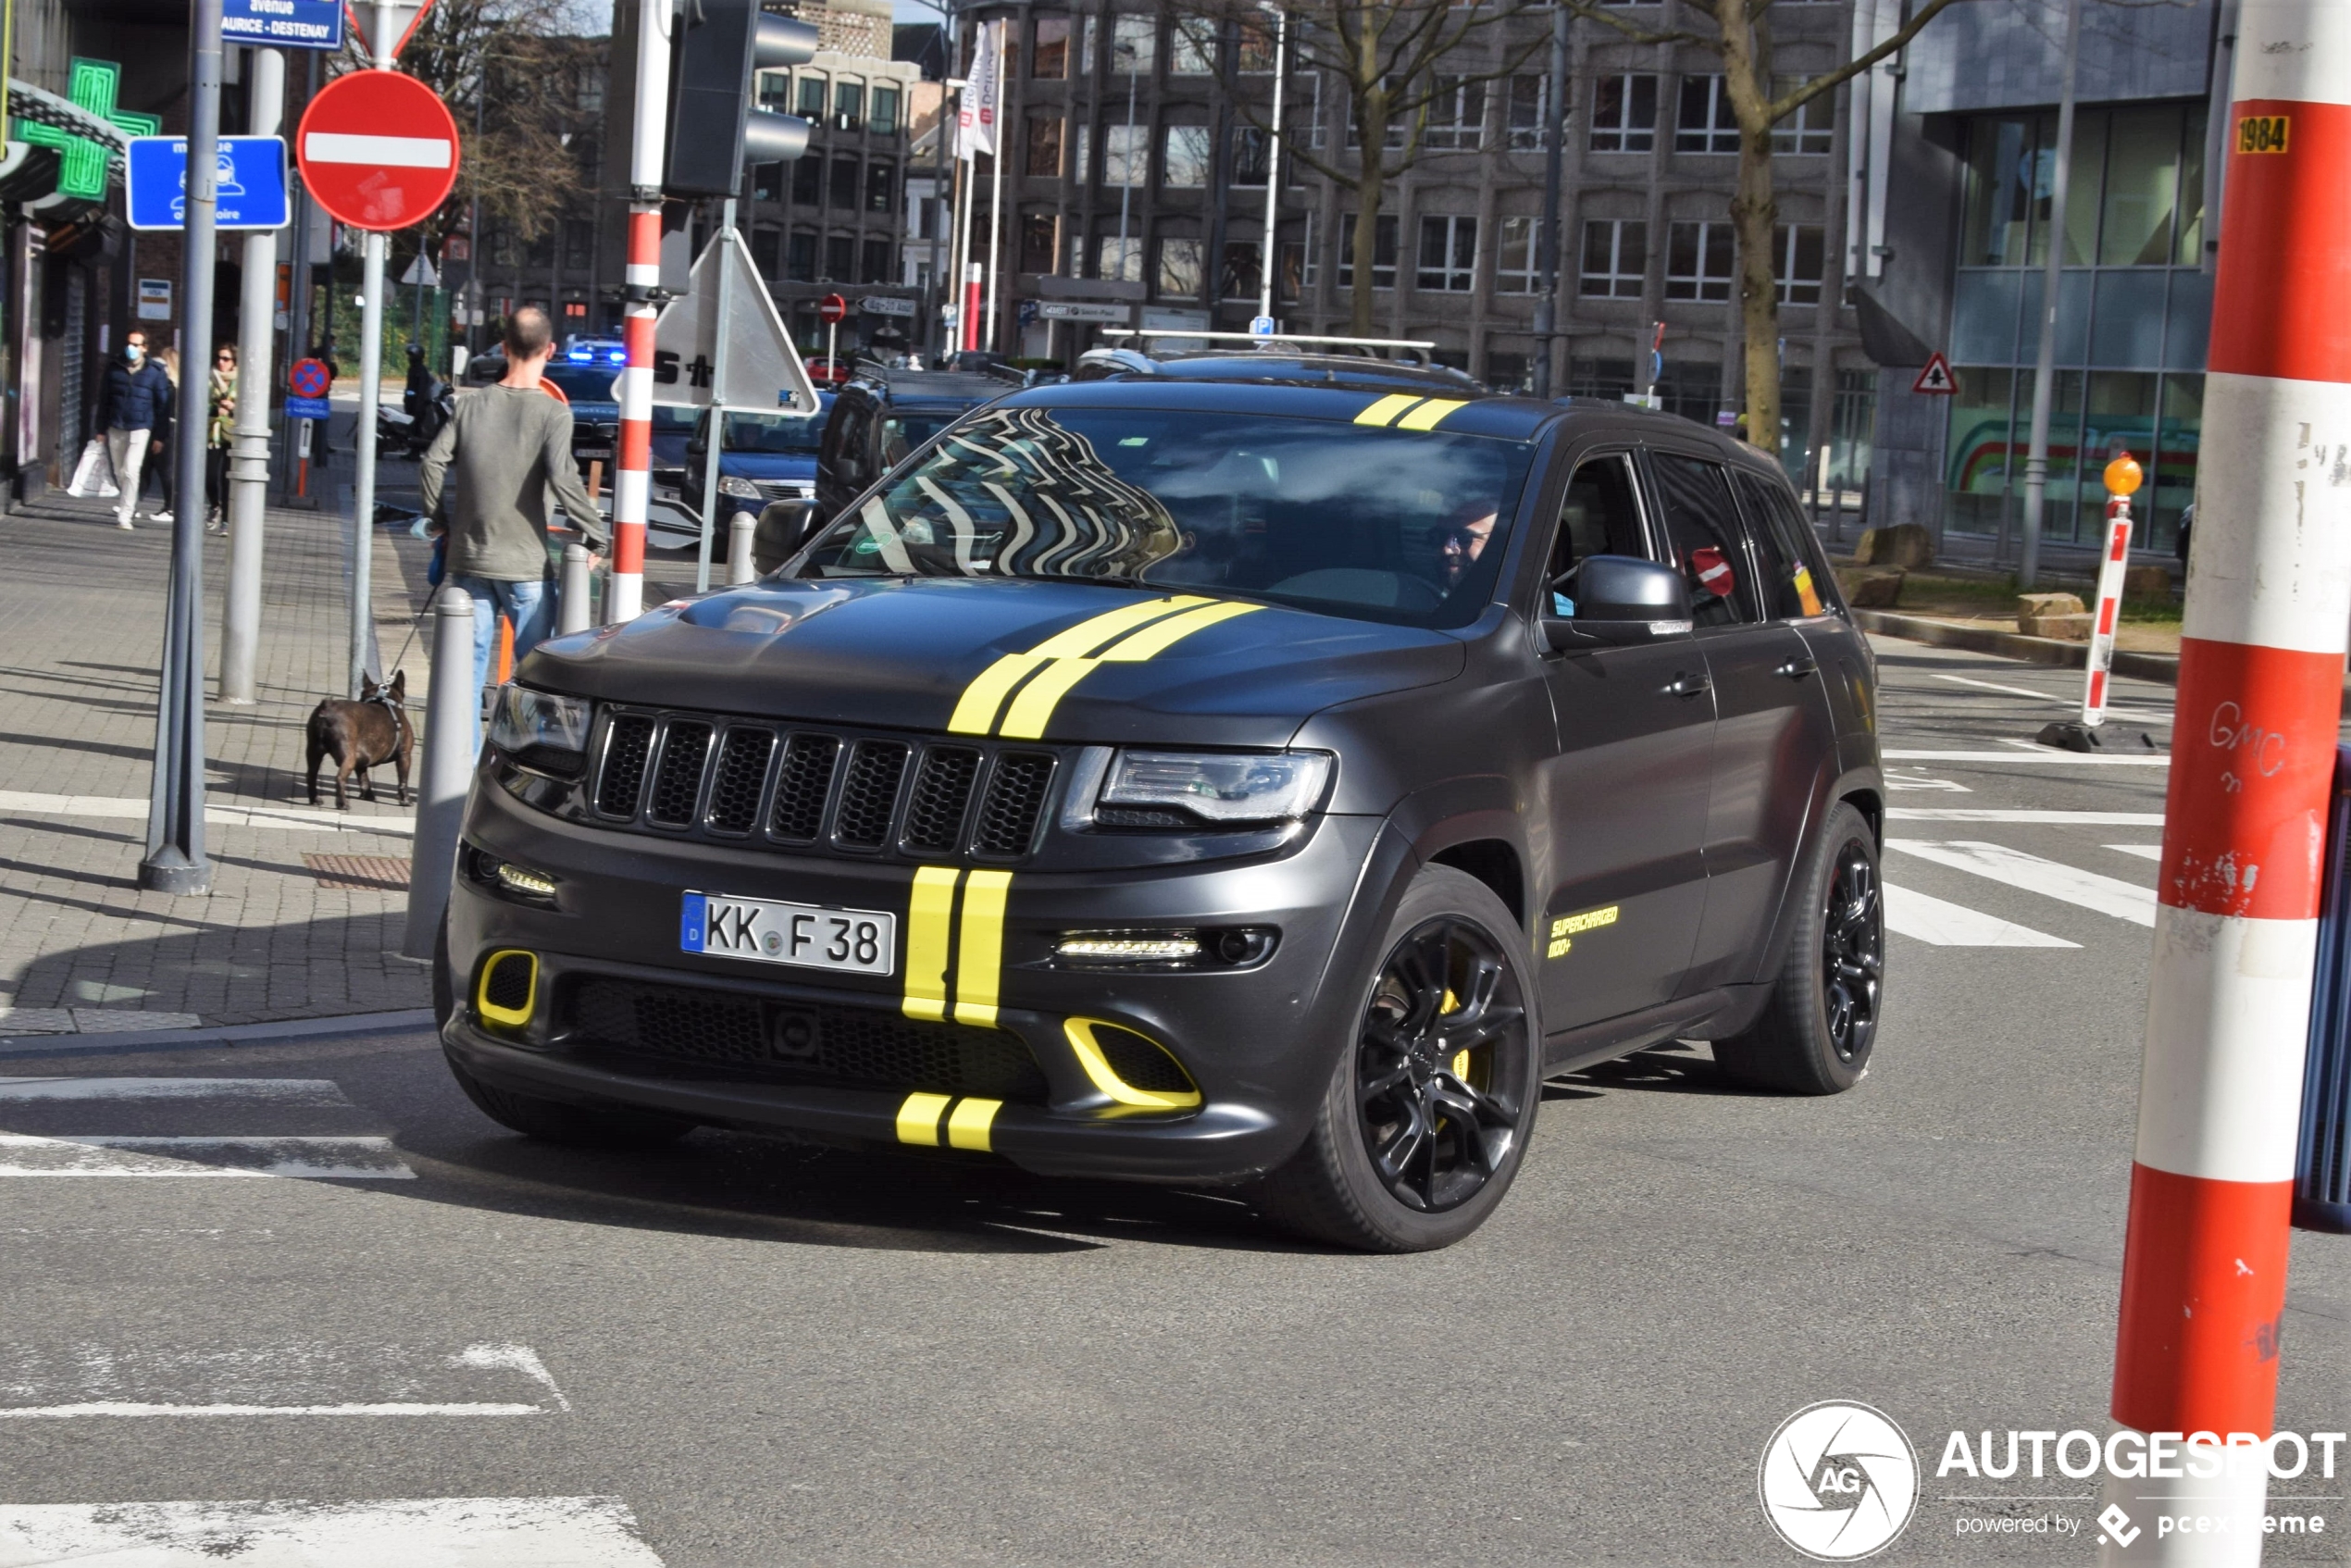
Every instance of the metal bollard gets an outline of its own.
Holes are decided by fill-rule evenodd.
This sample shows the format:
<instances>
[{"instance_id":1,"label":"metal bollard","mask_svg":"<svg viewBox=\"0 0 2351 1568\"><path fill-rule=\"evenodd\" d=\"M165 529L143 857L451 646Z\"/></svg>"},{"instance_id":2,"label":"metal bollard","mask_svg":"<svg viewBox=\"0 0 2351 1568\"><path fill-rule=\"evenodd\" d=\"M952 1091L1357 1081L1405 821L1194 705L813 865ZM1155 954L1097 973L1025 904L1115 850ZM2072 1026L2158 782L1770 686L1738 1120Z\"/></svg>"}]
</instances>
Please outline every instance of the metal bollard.
<instances>
[{"instance_id":1,"label":"metal bollard","mask_svg":"<svg viewBox=\"0 0 2351 1568\"><path fill-rule=\"evenodd\" d=\"M754 581L757 575L753 562L753 543L758 521L754 515L746 511L738 511L731 517L728 531L728 582L731 586Z\"/></svg>"},{"instance_id":2,"label":"metal bollard","mask_svg":"<svg viewBox=\"0 0 2351 1568\"><path fill-rule=\"evenodd\" d=\"M474 765L477 692L473 684L475 618L473 599L451 584L442 588L432 602L431 671L420 768L407 915L402 951L406 957L430 961L448 901L466 802Z\"/></svg>"},{"instance_id":3,"label":"metal bollard","mask_svg":"<svg viewBox=\"0 0 2351 1568\"><path fill-rule=\"evenodd\" d=\"M566 635L589 629L592 623L590 553L583 544L574 541L565 545L558 605L558 635Z\"/></svg>"}]
</instances>

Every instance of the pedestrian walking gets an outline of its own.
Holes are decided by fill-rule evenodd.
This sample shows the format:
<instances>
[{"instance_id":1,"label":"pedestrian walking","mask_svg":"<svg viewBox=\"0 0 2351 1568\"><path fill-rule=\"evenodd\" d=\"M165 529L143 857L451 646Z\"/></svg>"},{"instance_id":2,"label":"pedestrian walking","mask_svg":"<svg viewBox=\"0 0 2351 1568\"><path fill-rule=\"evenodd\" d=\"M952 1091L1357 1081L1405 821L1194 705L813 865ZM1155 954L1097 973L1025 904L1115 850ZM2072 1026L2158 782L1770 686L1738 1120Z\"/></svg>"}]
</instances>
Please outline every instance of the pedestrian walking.
<instances>
[{"instance_id":1,"label":"pedestrian walking","mask_svg":"<svg viewBox=\"0 0 2351 1568\"><path fill-rule=\"evenodd\" d=\"M150 515L158 522L169 523L174 519L176 478L171 456L178 404L177 386L181 372L177 350L166 346L153 356L163 377L164 394L157 410L150 438L144 473L155 479L163 504Z\"/></svg>"},{"instance_id":2,"label":"pedestrian walking","mask_svg":"<svg viewBox=\"0 0 2351 1568\"><path fill-rule=\"evenodd\" d=\"M131 529L153 430L169 418L170 383L162 369L148 355L144 332L135 330L127 334L122 351L102 379L96 416L97 426L106 432L108 455L118 486L117 520L119 529Z\"/></svg>"},{"instance_id":3,"label":"pedestrian walking","mask_svg":"<svg viewBox=\"0 0 2351 1568\"><path fill-rule=\"evenodd\" d=\"M220 533L228 531L225 512L228 461L235 420L238 353L233 343L218 346L208 381L205 479L207 531Z\"/></svg>"},{"instance_id":4,"label":"pedestrian walking","mask_svg":"<svg viewBox=\"0 0 2351 1568\"><path fill-rule=\"evenodd\" d=\"M549 492L595 550L601 551L607 538L603 517L585 491L571 453L573 422L569 408L541 389L541 380L554 346L553 322L544 311L527 306L509 317L503 334L507 371L498 382L464 395L423 457L418 481L424 512L445 536L447 579L472 597L475 613L475 684L486 684L497 616L504 611L513 626L516 659L549 637L555 623L547 523Z\"/></svg>"}]
</instances>

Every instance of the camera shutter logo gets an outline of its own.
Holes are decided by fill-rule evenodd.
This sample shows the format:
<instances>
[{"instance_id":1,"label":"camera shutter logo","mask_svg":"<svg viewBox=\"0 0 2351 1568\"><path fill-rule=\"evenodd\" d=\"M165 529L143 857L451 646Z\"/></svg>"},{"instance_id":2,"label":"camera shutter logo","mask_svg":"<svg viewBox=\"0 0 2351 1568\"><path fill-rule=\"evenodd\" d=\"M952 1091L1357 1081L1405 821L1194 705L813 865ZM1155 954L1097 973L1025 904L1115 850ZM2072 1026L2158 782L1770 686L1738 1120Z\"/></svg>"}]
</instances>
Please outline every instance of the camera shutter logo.
<instances>
[{"instance_id":1,"label":"camera shutter logo","mask_svg":"<svg viewBox=\"0 0 2351 1568\"><path fill-rule=\"evenodd\" d=\"M1821 1562L1850 1562L1872 1555L1895 1540L1909 1522L1918 1498L1920 1468L1915 1450L1897 1425L1872 1407L1846 1401L1824 1401L1803 1409L1784 1422L1767 1444L1759 1471L1759 1493L1765 1515L1780 1537L1797 1551Z\"/></svg>"}]
</instances>

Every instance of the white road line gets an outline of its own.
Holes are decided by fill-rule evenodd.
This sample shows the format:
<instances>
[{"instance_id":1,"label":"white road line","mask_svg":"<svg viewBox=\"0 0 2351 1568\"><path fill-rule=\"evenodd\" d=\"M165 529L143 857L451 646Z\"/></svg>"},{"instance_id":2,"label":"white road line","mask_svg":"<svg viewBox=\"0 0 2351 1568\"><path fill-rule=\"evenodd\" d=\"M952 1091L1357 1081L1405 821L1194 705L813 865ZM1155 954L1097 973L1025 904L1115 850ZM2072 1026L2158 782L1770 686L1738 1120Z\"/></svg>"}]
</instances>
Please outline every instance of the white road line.
<instances>
[{"instance_id":1,"label":"white road line","mask_svg":"<svg viewBox=\"0 0 2351 1568\"><path fill-rule=\"evenodd\" d=\"M1932 842L1889 839L1885 847L2152 928L2155 922L2156 900L2154 890L1986 841Z\"/></svg>"},{"instance_id":2,"label":"white road line","mask_svg":"<svg viewBox=\"0 0 2351 1568\"><path fill-rule=\"evenodd\" d=\"M211 826L251 827L299 831L343 832L413 837L412 818L367 816L315 808L222 805L207 807L205 821ZM131 818L143 818L149 814L149 803L143 798L81 796L0 790L0 814Z\"/></svg>"},{"instance_id":3,"label":"white road line","mask_svg":"<svg viewBox=\"0 0 2351 1568\"><path fill-rule=\"evenodd\" d=\"M2163 852L2161 844L2108 844L2102 847L2116 852L2159 863Z\"/></svg>"},{"instance_id":4,"label":"white road line","mask_svg":"<svg viewBox=\"0 0 2351 1568\"><path fill-rule=\"evenodd\" d=\"M2005 751L1917 749L1885 749L1881 753L1884 760L1995 763L2035 763L2066 765L2126 765L2169 767L2169 756L2162 753L2149 753L2146 755L2087 753L2021 745L2016 750Z\"/></svg>"},{"instance_id":5,"label":"white road line","mask_svg":"<svg viewBox=\"0 0 2351 1568\"><path fill-rule=\"evenodd\" d=\"M516 1416L544 1413L545 1407L529 1403L384 1401L316 1405L212 1404L192 1405L135 1401L109 1400L42 1407L0 1408L0 1420L124 1417L386 1416Z\"/></svg>"},{"instance_id":6,"label":"white road line","mask_svg":"<svg viewBox=\"0 0 2351 1568\"><path fill-rule=\"evenodd\" d=\"M348 1108L351 1103L334 1080L263 1078L25 1076L0 1078L0 1101L135 1101L213 1099L255 1100L275 1105Z\"/></svg>"},{"instance_id":7,"label":"white road line","mask_svg":"<svg viewBox=\"0 0 2351 1568\"><path fill-rule=\"evenodd\" d=\"M2079 700L2034 690L1990 682L1956 675L1930 672L1931 678L2012 695L2021 696L2061 706L2079 707ZM2127 718L2134 721L2165 724L2171 723L2171 715L2110 705L2105 710L2108 716Z\"/></svg>"},{"instance_id":8,"label":"white road line","mask_svg":"<svg viewBox=\"0 0 2351 1568\"><path fill-rule=\"evenodd\" d=\"M105 1418L344 1417L514 1417L568 1412L571 1406L534 1350L517 1343L479 1343L452 1351L445 1346L294 1344L190 1350L153 1346L78 1343L62 1345L0 1345L0 1421Z\"/></svg>"},{"instance_id":9,"label":"white road line","mask_svg":"<svg viewBox=\"0 0 2351 1568\"><path fill-rule=\"evenodd\" d=\"M258 1568L661 1568L661 1559L641 1537L630 1511L620 1499L606 1497L386 1499L349 1501L294 1500L187 1501L0 1506L0 1568L73 1562L113 1568L218 1568L226 1561Z\"/></svg>"},{"instance_id":10,"label":"white road line","mask_svg":"<svg viewBox=\"0 0 2351 1568\"><path fill-rule=\"evenodd\" d=\"M0 1132L0 1177L262 1178L391 1180L415 1179L415 1173L401 1161L389 1139L379 1137L184 1137L89 1135L43 1136Z\"/></svg>"},{"instance_id":11,"label":"white road line","mask_svg":"<svg viewBox=\"0 0 2351 1568\"><path fill-rule=\"evenodd\" d=\"M1973 792L1971 788L1953 780L1890 773L1885 776L1885 783L1891 791L1909 791Z\"/></svg>"},{"instance_id":12,"label":"white road line","mask_svg":"<svg viewBox=\"0 0 2351 1568\"><path fill-rule=\"evenodd\" d=\"M1939 946L2078 949L2079 944L1889 883L1885 885L1885 923L1889 930Z\"/></svg>"},{"instance_id":13,"label":"white road line","mask_svg":"<svg viewBox=\"0 0 2351 1568\"><path fill-rule=\"evenodd\" d=\"M1980 808L1921 808L1889 807L1885 815L1894 820L2143 827L2161 828L2164 819L2161 813Z\"/></svg>"}]
</instances>

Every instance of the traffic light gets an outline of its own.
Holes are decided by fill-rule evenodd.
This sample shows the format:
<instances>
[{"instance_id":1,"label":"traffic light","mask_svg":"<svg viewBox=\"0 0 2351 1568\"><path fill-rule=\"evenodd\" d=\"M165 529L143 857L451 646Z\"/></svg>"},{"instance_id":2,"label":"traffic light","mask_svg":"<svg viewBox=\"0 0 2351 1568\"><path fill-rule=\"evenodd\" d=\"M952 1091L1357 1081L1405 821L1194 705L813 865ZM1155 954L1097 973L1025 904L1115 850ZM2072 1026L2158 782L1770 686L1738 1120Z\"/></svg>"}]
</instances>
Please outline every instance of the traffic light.
<instances>
[{"instance_id":1,"label":"traffic light","mask_svg":"<svg viewBox=\"0 0 2351 1568\"><path fill-rule=\"evenodd\" d=\"M818 35L814 25L765 12L756 0L685 0L675 44L672 106L664 190L672 196L723 196L736 193L743 166L798 158L806 150L811 127L806 119L757 108L754 87L757 71L804 63L818 50Z\"/></svg>"}]
</instances>

